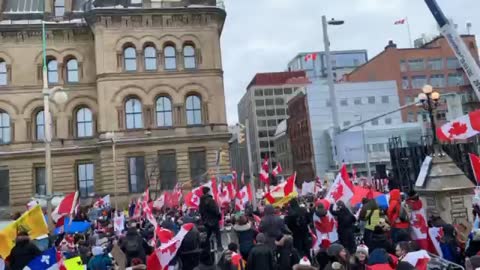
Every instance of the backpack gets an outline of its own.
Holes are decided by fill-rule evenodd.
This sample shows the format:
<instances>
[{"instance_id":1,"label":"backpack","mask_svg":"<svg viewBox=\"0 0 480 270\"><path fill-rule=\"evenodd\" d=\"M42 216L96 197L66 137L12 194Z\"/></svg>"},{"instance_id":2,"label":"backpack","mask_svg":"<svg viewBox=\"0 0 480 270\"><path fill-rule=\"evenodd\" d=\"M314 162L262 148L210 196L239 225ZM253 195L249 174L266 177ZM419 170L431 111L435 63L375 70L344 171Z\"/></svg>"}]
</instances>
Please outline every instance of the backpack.
<instances>
[{"instance_id":1,"label":"backpack","mask_svg":"<svg viewBox=\"0 0 480 270\"><path fill-rule=\"evenodd\" d=\"M125 249L127 253L133 254L138 253L138 251L140 248L140 246L137 240L136 239L134 240L128 240L126 243Z\"/></svg>"},{"instance_id":2,"label":"backpack","mask_svg":"<svg viewBox=\"0 0 480 270\"><path fill-rule=\"evenodd\" d=\"M409 222L409 214L407 210L405 205L403 203L400 205L400 209L399 218L401 222Z\"/></svg>"}]
</instances>

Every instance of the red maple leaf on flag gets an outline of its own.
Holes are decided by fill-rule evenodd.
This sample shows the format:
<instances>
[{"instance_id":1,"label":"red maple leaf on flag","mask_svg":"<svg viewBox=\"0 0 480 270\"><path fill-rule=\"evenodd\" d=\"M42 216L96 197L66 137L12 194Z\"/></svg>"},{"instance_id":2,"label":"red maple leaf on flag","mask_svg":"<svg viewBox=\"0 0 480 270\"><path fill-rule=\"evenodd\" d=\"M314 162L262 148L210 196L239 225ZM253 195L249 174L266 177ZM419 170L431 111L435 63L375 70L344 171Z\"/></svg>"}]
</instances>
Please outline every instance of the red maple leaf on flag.
<instances>
[{"instance_id":1,"label":"red maple leaf on flag","mask_svg":"<svg viewBox=\"0 0 480 270\"><path fill-rule=\"evenodd\" d=\"M343 185L339 183L335 189L336 190L332 191L331 195L335 202L339 200L343 195L344 194L343 189Z\"/></svg>"},{"instance_id":2,"label":"red maple leaf on flag","mask_svg":"<svg viewBox=\"0 0 480 270\"><path fill-rule=\"evenodd\" d=\"M320 221L315 221L315 225L314 223L316 229L323 234L324 233L329 233L333 231L335 223L335 221L327 216L325 216L320 218Z\"/></svg>"},{"instance_id":3,"label":"red maple leaf on flag","mask_svg":"<svg viewBox=\"0 0 480 270\"><path fill-rule=\"evenodd\" d=\"M420 231L422 234L426 234L428 230L428 226L427 223L424 218L422 214L418 213L415 216L415 221L413 222L413 226L420 230Z\"/></svg>"},{"instance_id":4,"label":"red maple leaf on flag","mask_svg":"<svg viewBox=\"0 0 480 270\"><path fill-rule=\"evenodd\" d=\"M176 245L178 242L178 240L172 243L168 246L162 249L161 248L161 253L163 254L169 252L167 253L174 254L177 249Z\"/></svg>"},{"instance_id":5,"label":"red maple leaf on flag","mask_svg":"<svg viewBox=\"0 0 480 270\"><path fill-rule=\"evenodd\" d=\"M460 135L466 133L468 129L466 124L464 123L457 122L453 122L451 127L448 132L449 132L450 136L451 137Z\"/></svg>"},{"instance_id":6,"label":"red maple leaf on flag","mask_svg":"<svg viewBox=\"0 0 480 270\"><path fill-rule=\"evenodd\" d=\"M435 237L438 242L440 242L441 238L443 238L444 235L443 228L440 228L438 232L438 235Z\"/></svg>"}]
</instances>

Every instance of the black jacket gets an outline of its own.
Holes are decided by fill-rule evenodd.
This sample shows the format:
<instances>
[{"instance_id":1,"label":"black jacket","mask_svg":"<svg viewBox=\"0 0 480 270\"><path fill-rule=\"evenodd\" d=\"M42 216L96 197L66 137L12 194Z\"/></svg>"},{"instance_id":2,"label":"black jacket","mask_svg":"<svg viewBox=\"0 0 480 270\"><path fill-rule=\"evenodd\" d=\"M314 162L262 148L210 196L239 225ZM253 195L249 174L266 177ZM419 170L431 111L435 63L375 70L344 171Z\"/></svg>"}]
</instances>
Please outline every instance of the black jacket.
<instances>
[{"instance_id":1,"label":"black jacket","mask_svg":"<svg viewBox=\"0 0 480 270\"><path fill-rule=\"evenodd\" d=\"M201 218L204 223L204 225L213 227L215 226L219 226L219 222L221 218L221 215L218 206L211 195L203 195L200 200L199 209L201 216Z\"/></svg>"},{"instance_id":2,"label":"black jacket","mask_svg":"<svg viewBox=\"0 0 480 270\"><path fill-rule=\"evenodd\" d=\"M391 241L387 239L386 235L383 233L374 233L369 244L369 250L374 251L372 250L379 249L383 249L387 251L387 252L391 254L395 254L395 249Z\"/></svg>"},{"instance_id":3,"label":"black jacket","mask_svg":"<svg viewBox=\"0 0 480 270\"><path fill-rule=\"evenodd\" d=\"M356 220L355 216L345 207L340 208L337 210L333 210L333 203L330 207L330 211L334 217L335 216L338 223L338 227L337 231L339 236L339 240L344 247L351 253L354 253L356 245L354 235L354 231L355 227L354 227Z\"/></svg>"},{"instance_id":4,"label":"black jacket","mask_svg":"<svg viewBox=\"0 0 480 270\"><path fill-rule=\"evenodd\" d=\"M264 244L259 244L261 245L256 245L251 251L248 258L247 265L247 270L275 270L275 260L274 255L272 249L268 246Z\"/></svg>"},{"instance_id":5,"label":"black jacket","mask_svg":"<svg viewBox=\"0 0 480 270\"><path fill-rule=\"evenodd\" d=\"M291 247L279 247L277 253L277 260L278 270L290 270L292 269L294 265L298 264L301 258L298 252L295 248Z\"/></svg>"},{"instance_id":6,"label":"black jacket","mask_svg":"<svg viewBox=\"0 0 480 270\"><path fill-rule=\"evenodd\" d=\"M469 243L468 247L465 252L466 257L471 257L477 255L480 251L480 241L476 240L478 241L471 240Z\"/></svg>"},{"instance_id":7,"label":"black jacket","mask_svg":"<svg viewBox=\"0 0 480 270\"><path fill-rule=\"evenodd\" d=\"M129 228L126 235L125 239L123 241L121 249L125 254L127 258L127 264L130 265L131 259L135 258L139 258L144 262L146 262L146 254L144 245L144 241L143 239L137 231L136 228ZM136 241L139 248L138 248L136 252L130 252L126 250L126 246L127 246L129 242L133 242Z\"/></svg>"},{"instance_id":8,"label":"black jacket","mask_svg":"<svg viewBox=\"0 0 480 270\"><path fill-rule=\"evenodd\" d=\"M31 242L28 236L18 236L14 247L11 252L9 257L10 265L11 270L22 270L33 259L38 256L42 253L35 244Z\"/></svg>"},{"instance_id":9,"label":"black jacket","mask_svg":"<svg viewBox=\"0 0 480 270\"><path fill-rule=\"evenodd\" d=\"M284 233L288 233L289 231L282 218L274 215L274 209L271 205L267 205L264 212L265 216L261 220L259 228L260 232L264 233L267 239L267 244L273 249L275 245L274 241L280 239Z\"/></svg>"}]
</instances>

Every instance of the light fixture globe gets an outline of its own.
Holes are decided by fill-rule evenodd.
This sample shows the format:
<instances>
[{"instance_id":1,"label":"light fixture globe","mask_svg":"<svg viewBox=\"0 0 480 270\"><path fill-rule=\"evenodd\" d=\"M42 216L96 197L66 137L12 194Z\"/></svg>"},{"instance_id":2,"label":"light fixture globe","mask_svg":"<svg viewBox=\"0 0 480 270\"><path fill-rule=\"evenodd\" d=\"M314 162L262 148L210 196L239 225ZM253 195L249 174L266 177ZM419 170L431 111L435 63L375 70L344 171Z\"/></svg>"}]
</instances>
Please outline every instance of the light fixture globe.
<instances>
[{"instance_id":1,"label":"light fixture globe","mask_svg":"<svg viewBox=\"0 0 480 270\"><path fill-rule=\"evenodd\" d=\"M424 85L422 89L423 93L428 94L432 93L433 92L433 88L432 86L427 84L428 85Z\"/></svg>"},{"instance_id":2,"label":"light fixture globe","mask_svg":"<svg viewBox=\"0 0 480 270\"><path fill-rule=\"evenodd\" d=\"M68 93L67 95L66 91L60 90L54 92L52 97L53 101L57 104L65 104L67 102L68 98Z\"/></svg>"},{"instance_id":3,"label":"light fixture globe","mask_svg":"<svg viewBox=\"0 0 480 270\"><path fill-rule=\"evenodd\" d=\"M437 99L438 101L440 97L440 93L436 92L434 92L431 94L431 98L436 101Z\"/></svg>"},{"instance_id":4,"label":"light fixture globe","mask_svg":"<svg viewBox=\"0 0 480 270\"><path fill-rule=\"evenodd\" d=\"M418 96L418 101L424 102L423 101L427 100L427 95L424 93L420 93Z\"/></svg>"}]
</instances>

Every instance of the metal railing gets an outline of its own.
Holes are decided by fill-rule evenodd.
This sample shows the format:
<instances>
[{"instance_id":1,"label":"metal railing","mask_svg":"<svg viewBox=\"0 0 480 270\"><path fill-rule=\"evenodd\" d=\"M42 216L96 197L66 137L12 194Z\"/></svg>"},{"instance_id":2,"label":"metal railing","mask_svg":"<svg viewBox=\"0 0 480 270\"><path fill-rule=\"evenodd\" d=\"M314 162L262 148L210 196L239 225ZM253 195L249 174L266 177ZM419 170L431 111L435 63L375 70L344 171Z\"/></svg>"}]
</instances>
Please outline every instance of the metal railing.
<instances>
[{"instance_id":1,"label":"metal railing","mask_svg":"<svg viewBox=\"0 0 480 270\"><path fill-rule=\"evenodd\" d=\"M431 259L427 266L427 269L432 270L464 270L466 269L462 266L449 261L442 258L436 255L429 253Z\"/></svg>"}]
</instances>

